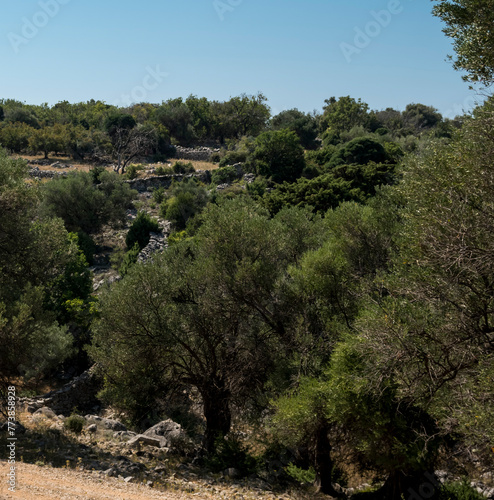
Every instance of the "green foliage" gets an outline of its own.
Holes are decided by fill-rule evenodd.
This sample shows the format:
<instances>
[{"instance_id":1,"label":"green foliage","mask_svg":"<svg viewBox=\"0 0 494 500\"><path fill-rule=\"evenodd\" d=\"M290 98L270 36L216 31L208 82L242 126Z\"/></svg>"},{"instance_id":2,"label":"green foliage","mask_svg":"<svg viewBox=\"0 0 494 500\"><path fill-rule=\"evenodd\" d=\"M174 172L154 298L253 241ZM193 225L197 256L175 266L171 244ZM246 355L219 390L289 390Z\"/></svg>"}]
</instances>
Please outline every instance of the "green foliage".
<instances>
[{"instance_id":1,"label":"green foliage","mask_svg":"<svg viewBox=\"0 0 494 500\"><path fill-rule=\"evenodd\" d=\"M486 498L479 493L471 486L469 480L465 479L460 482L449 482L444 484L441 489L439 500L482 500Z\"/></svg>"},{"instance_id":2,"label":"green foliage","mask_svg":"<svg viewBox=\"0 0 494 500\"><path fill-rule=\"evenodd\" d=\"M274 218L247 197L239 197L232 200L209 206L202 217L203 223L193 240L177 242L146 266L138 266L123 280L112 287L102 298L101 318L97 327L91 353L107 375L108 394L118 407L132 408L136 414L153 406L154 402L178 385L194 386L202 396L207 425L204 447L211 452L217 436L227 434L231 424L230 404L233 398L238 405L262 386L279 346L274 340L276 335L282 336L289 323L280 291L279 299L272 300L278 293L277 283L287 265L320 240L321 228L307 212L287 208Z\"/></svg>"},{"instance_id":3,"label":"green foliage","mask_svg":"<svg viewBox=\"0 0 494 500\"><path fill-rule=\"evenodd\" d=\"M285 469L288 475L296 481L301 484L313 484L316 478L316 474L313 467L311 467L307 470L300 468L293 464L289 464Z\"/></svg>"},{"instance_id":4,"label":"green foliage","mask_svg":"<svg viewBox=\"0 0 494 500\"><path fill-rule=\"evenodd\" d=\"M174 173L172 168L170 167L158 166L155 170L155 174L158 175L173 175Z\"/></svg>"},{"instance_id":5,"label":"green foliage","mask_svg":"<svg viewBox=\"0 0 494 500\"><path fill-rule=\"evenodd\" d=\"M465 81L480 82L488 86L492 83L494 71L494 34L492 28L494 20L494 2L490 0L437 0L439 4L434 7L434 14L447 24L443 31L448 36L453 39L453 46L457 56L453 67L458 70L465 70L468 74L464 76Z\"/></svg>"},{"instance_id":6,"label":"green foliage","mask_svg":"<svg viewBox=\"0 0 494 500\"><path fill-rule=\"evenodd\" d=\"M179 161L178 161L174 163L172 167L171 167L174 174L187 174L195 172L195 168L194 168L192 163L190 162L186 163Z\"/></svg>"},{"instance_id":7,"label":"green foliage","mask_svg":"<svg viewBox=\"0 0 494 500\"><path fill-rule=\"evenodd\" d=\"M330 161L336 150L336 146L331 145L323 147L322 149L311 151L306 151L305 155L307 163L312 163L319 166L322 166L326 164Z\"/></svg>"},{"instance_id":8,"label":"green foliage","mask_svg":"<svg viewBox=\"0 0 494 500\"><path fill-rule=\"evenodd\" d=\"M90 266L94 263L94 255L96 251L96 245L93 239L86 233L80 230L77 234L77 239L78 237L77 243L84 255L85 259Z\"/></svg>"},{"instance_id":9,"label":"green foliage","mask_svg":"<svg viewBox=\"0 0 494 500\"><path fill-rule=\"evenodd\" d=\"M439 124L442 120L442 116L435 108L421 104L408 104L402 115L405 125L413 129L418 133L424 130L430 129Z\"/></svg>"},{"instance_id":10,"label":"green foliage","mask_svg":"<svg viewBox=\"0 0 494 500\"><path fill-rule=\"evenodd\" d=\"M171 233L168 237L168 244L171 245L178 243L181 241L185 240L190 239L189 233L185 230L181 231L176 231Z\"/></svg>"},{"instance_id":11,"label":"green foliage","mask_svg":"<svg viewBox=\"0 0 494 500\"><path fill-rule=\"evenodd\" d=\"M324 132L338 135L344 131L348 131L356 126L366 126L369 120L368 113L369 106L359 99L357 100L348 96L337 99L335 97L325 100L326 105L320 121L320 129Z\"/></svg>"},{"instance_id":12,"label":"green foliage","mask_svg":"<svg viewBox=\"0 0 494 500\"><path fill-rule=\"evenodd\" d=\"M294 132L286 130L265 132L259 135L255 141L255 148L252 154L251 158L256 166L257 173L263 176L271 178L275 183L292 182L300 177L305 166L304 152L297 135Z\"/></svg>"},{"instance_id":13,"label":"green foliage","mask_svg":"<svg viewBox=\"0 0 494 500\"><path fill-rule=\"evenodd\" d=\"M46 307L56 313L58 320L64 323L68 323L71 318L70 312L67 308L67 304L76 299L81 300L88 305L90 295L92 291L92 282L91 277L84 254L78 245L78 235L73 233L69 233L63 249L66 260L64 270L49 282L49 292L46 299Z\"/></svg>"},{"instance_id":14,"label":"green foliage","mask_svg":"<svg viewBox=\"0 0 494 500\"><path fill-rule=\"evenodd\" d=\"M230 183L239 178L238 176L236 168L232 166L226 166L217 169L212 172L211 181L212 183L217 185L221 184Z\"/></svg>"},{"instance_id":15,"label":"green foliage","mask_svg":"<svg viewBox=\"0 0 494 500\"><path fill-rule=\"evenodd\" d=\"M238 163L242 163L247 160L248 152L247 150L235 150L226 152L224 156L220 159L219 164L220 168L229 166Z\"/></svg>"},{"instance_id":16,"label":"green foliage","mask_svg":"<svg viewBox=\"0 0 494 500\"><path fill-rule=\"evenodd\" d=\"M158 222L150 217L150 215L143 211L140 211L128 231L126 238L126 244L128 249L132 249L136 242L141 250L149 244L150 236L150 232L159 232L160 228Z\"/></svg>"},{"instance_id":17,"label":"green foliage","mask_svg":"<svg viewBox=\"0 0 494 500\"><path fill-rule=\"evenodd\" d=\"M30 126L24 123L10 123L5 121L0 128L0 144L13 153L20 153L28 147L30 137L34 129Z\"/></svg>"},{"instance_id":18,"label":"green foliage","mask_svg":"<svg viewBox=\"0 0 494 500\"><path fill-rule=\"evenodd\" d=\"M328 404L326 410L327 417L345 427L351 437L353 449L358 450L375 466L392 474L397 473L413 474L430 468L436 455L439 442L434 419L423 410L413 405L403 406L398 396L396 387L391 377L382 377L378 385L372 375L374 367L372 358L364 358L361 347L363 338L348 336L345 341L337 345L332 356L328 388Z\"/></svg>"},{"instance_id":19,"label":"green foliage","mask_svg":"<svg viewBox=\"0 0 494 500\"><path fill-rule=\"evenodd\" d=\"M0 217L0 341L3 347L0 351L0 388L2 392L7 381L15 377L29 377L42 375L62 361L69 354L71 342L66 327L56 321L62 314L64 294L84 294L83 283L87 277L84 264L80 258L78 246L70 239L60 220L45 220L39 216L39 199L36 187L28 185L25 181L27 170L25 161L10 159L4 150L0 150L0 212L9 216Z\"/></svg>"},{"instance_id":20,"label":"green foliage","mask_svg":"<svg viewBox=\"0 0 494 500\"><path fill-rule=\"evenodd\" d=\"M165 191L164 187L161 187L153 189L152 194L153 199L156 203L160 204L164 201L165 197Z\"/></svg>"},{"instance_id":21,"label":"green foliage","mask_svg":"<svg viewBox=\"0 0 494 500\"><path fill-rule=\"evenodd\" d=\"M105 167L99 166L95 166L89 170L89 174L91 178L92 182L92 183L96 185L101 183L101 179L100 178L105 171L106 171Z\"/></svg>"},{"instance_id":22,"label":"green foliage","mask_svg":"<svg viewBox=\"0 0 494 500\"><path fill-rule=\"evenodd\" d=\"M117 113L108 116L105 121L104 126L105 130L107 131L111 138L116 137L122 134L122 130L130 130L134 128L137 124L134 118L130 115L121 113Z\"/></svg>"},{"instance_id":23,"label":"green foliage","mask_svg":"<svg viewBox=\"0 0 494 500\"><path fill-rule=\"evenodd\" d=\"M138 242L136 241L132 247L125 254L121 264L119 268L119 272L121 276L125 276L137 261L138 256L141 250Z\"/></svg>"},{"instance_id":24,"label":"green foliage","mask_svg":"<svg viewBox=\"0 0 494 500\"><path fill-rule=\"evenodd\" d=\"M254 199L258 199L263 197L266 191L267 183L265 179L261 177L257 177L254 181L246 185L247 193Z\"/></svg>"},{"instance_id":25,"label":"green foliage","mask_svg":"<svg viewBox=\"0 0 494 500\"><path fill-rule=\"evenodd\" d=\"M343 202L348 201L364 202L374 195L379 186L394 183L394 166L382 164L370 163L366 165L343 165L333 168L330 172L311 179L302 178L291 184L285 183L277 186L264 196L263 203L269 209L271 213L275 213L285 206L310 207L316 212L323 213L330 209L335 208Z\"/></svg>"},{"instance_id":26,"label":"green foliage","mask_svg":"<svg viewBox=\"0 0 494 500\"><path fill-rule=\"evenodd\" d=\"M85 423L85 419L81 416L76 414L72 414L64 420L64 428L76 434L81 434Z\"/></svg>"},{"instance_id":27,"label":"green foliage","mask_svg":"<svg viewBox=\"0 0 494 500\"><path fill-rule=\"evenodd\" d=\"M88 234L97 233L104 224L116 224L124 220L125 216L135 192L115 174L104 171L98 175L100 183L96 185L93 182L94 176L84 172L71 173L65 178L55 178L50 182L43 185L42 193L43 197L42 208L43 214L60 217L64 222L67 229L72 232L83 231Z\"/></svg>"},{"instance_id":28,"label":"green foliage","mask_svg":"<svg viewBox=\"0 0 494 500\"><path fill-rule=\"evenodd\" d=\"M208 456L206 462L206 466L214 472L218 473L230 468L236 468L242 477L247 476L256 472L258 467L258 463L256 459L250 455L246 448L242 445L241 441L231 435L226 439L221 436L216 439L214 453Z\"/></svg>"},{"instance_id":29,"label":"green foliage","mask_svg":"<svg viewBox=\"0 0 494 500\"><path fill-rule=\"evenodd\" d=\"M314 149L317 145L316 138L318 134L318 126L316 118L312 115L304 113L295 108L290 110L283 111L271 119L271 124L274 130L288 129L296 133L299 138L301 145L306 149Z\"/></svg>"},{"instance_id":30,"label":"green foliage","mask_svg":"<svg viewBox=\"0 0 494 500\"><path fill-rule=\"evenodd\" d=\"M329 168L339 165L348 164L352 164L365 165L371 162L378 163L384 162L386 159L386 153L384 147L378 142L369 138L355 138L335 153L328 164Z\"/></svg>"},{"instance_id":31,"label":"green foliage","mask_svg":"<svg viewBox=\"0 0 494 500\"><path fill-rule=\"evenodd\" d=\"M204 187L199 184L193 179L186 182L178 183L173 185L170 198L165 201L161 206L160 212L163 217L172 222L177 230L184 230L189 220L204 209L208 201L208 197L207 192Z\"/></svg>"},{"instance_id":32,"label":"green foliage","mask_svg":"<svg viewBox=\"0 0 494 500\"><path fill-rule=\"evenodd\" d=\"M144 166L132 164L127 167L126 176L126 178L130 180L134 179L138 177L138 172L143 170Z\"/></svg>"}]
</instances>

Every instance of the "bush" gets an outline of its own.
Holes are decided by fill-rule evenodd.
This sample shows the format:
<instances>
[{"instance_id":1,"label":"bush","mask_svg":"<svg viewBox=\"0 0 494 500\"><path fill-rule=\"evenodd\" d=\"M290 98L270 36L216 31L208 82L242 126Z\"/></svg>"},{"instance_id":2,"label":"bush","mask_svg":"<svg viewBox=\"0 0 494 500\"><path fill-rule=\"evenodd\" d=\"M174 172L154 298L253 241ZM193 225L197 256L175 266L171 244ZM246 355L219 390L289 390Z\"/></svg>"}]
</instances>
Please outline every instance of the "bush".
<instances>
[{"instance_id":1,"label":"bush","mask_svg":"<svg viewBox=\"0 0 494 500\"><path fill-rule=\"evenodd\" d=\"M160 204L164 201L165 197L165 191L163 187L158 188L154 189L152 193L153 199L156 203Z\"/></svg>"},{"instance_id":2,"label":"bush","mask_svg":"<svg viewBox=\"0 0 494 500\"><path fill-rule=\"evenodd\" d=\"M95 167L94 167L89 170L89 174L92 180L93 184L100 184L100 175L107 170L103 167L101 166L97 166Z\"/></svg>"},{"instance_id":3,"label":"bush","mask_svg":"<svg viewBox=\"0 0 494 500\"><path fill-rule=\"evenodd\" d=\"M65 418L64 424L64 428L76 434L80 434L82 431L85 423L85 419L81 416L76 414L73 414L66 419Z\"/></svg>"},{"instance_id":4,"label":"bush","mask_svg":"<svg viewBox=\"0 0 494 500\"><path fill-rule=\"evenodd\" d=\"M266 180L262 177L258 177L251 183L246 185L247 193L254 199L262 198L266 192L267 184Z\"/></svg>"},{"instance_id":5,"label":"bush","mask_svg":"<svg viewBox=\"0 0 494 500\"><path fill-rule=\"evenodd\" d=\"M192 179L188 182L184 182L176 184L172 187L172 196L161 205L160 214L166 219L170 221L174 224L176 230L184 230L188 222L192 217L201 212L206 205L208 200L207 193L204 188Z\"/></svg>"},{"instance_id":6,"label":"bush","mask_svg":"<svg viewBox=\"0 0 494 500\"><path fill-rule=\"evenodd\" d=\"M137 242L141 250L146 247L150 239L150 232L159 232L160 230L158 222L150 217L146 212L139 212L136 219L135 219L128 232L126 238L126 244L128 249L132 249Z\"/></svg>"},{"instance_id":7,"label":"bush","mask_svg":"<svg viewBox=\"0 0 494 500\"><path fill-rule=\"evenodd\" d=\"M219 168L213 171L211 178L211 182L216 185L230 183L237 179L238 177L237 171L235 167L231 166L227 166L225 167Z\"/></svg>"},{"instance_id":8,"label":"bush","mask_svg":"<svg viewBox=\"0 0 494 500\"><path fill-rule=\"evenodd\" d=\"M238 163L241 163L246 161L248 153L247 151L231 151L226 153L224 157L219 161L219 167L224 167Z\"/></svg>"},{"instance_id":9,"label":"bush","mask_svg":"<svg viewBox=\"0 0 494 500\"><path fill-rule=\"evenodd\" d=\"M86 233L80 230L77 234L78 241L77 242L79 247L84 254L86 260L89 265L92 265L94 262L94 254L96 250L96 245L93 239Z\"/></svg>"},{"instance_id":10,"label":"bush","mask_svg":"<svg viewBox=\"0 0 494 500\"><path fill-rule=\"evenodd\" d=\"M160 166L155 169L155 174L158 175L173 175L174 172L172 168L170 167L169 167Z\"/></svg>"},{"instance_id":11,"label":"bush","mask_svg":"<svg viewBox=\"0 0 494 500\"><path fill-rule=\"evenodd\" d=\"M145 168L141 165L138 165L132 164L127 167L126 178L130 180L134 179L138 177L138 172L143 170Z\"/></svg>"},{"instance_id":12,"label":"bush","mask_svg":"<svg viewBox=\"0 0 494 500\"><path fill-rule=\"evenodd\" d=\"M346 144L337 152L333 156L329 162L328 167L332 167L345 164L353 164L364 165L370 162L381 163L387 160L385 148L380 143L373 139L364 137L365 138L360 137L352 140Z\"/></svg>"},{"instance_id":13,"label":"bush","mask_svg":"<svg viewBox=\"0 0 494 500\"><path fill-rule=\"evenodd\" d=\"M439 500L485 500L485 497L472 488L469 483L467 479L460 482L448 483L444 484L441 490Z\"/></svg>"},{"instance_id":14,"label":"bush","mask_svg":"<svg viewBox=\"0 0 494 500\"><path fill-rule=\"evenodd\" d=\"M286 130L263 132L255 139L255 148L250 158L254 164L256 169L256 174L271 178L274 183L293 182L302 175L305 165L304 151L301 145L298 137L294 132Z\"/></svg>"},{"instance_id":15,"label":"bush","mask_svg":"<svg viewBox=\"0 0 494 500\"><path fill-rule=\"evenodd\" d=\"M209 160L212 163L219 163L221 159L221 157L220 153L216 152L214 153L212 153Z\"/></svg>"},{"instance_id":16,"label":"bush","mask_svg":"<svg viewBox=\"0 0 494 500\"><path fill-rule=\"evenodd\" d=\"M208 457L206 464L212 471L217 473L229 468L236 468L242 476L246 476L255 473L258 467L258 463L256 459L251 456L239 440L229 435L229 439L219 438L215 441L215 453Z\"/></svg>"},{"instance_id":17,"label":"bush","mask_svg":"<svg viewBox=\"0 0 494 500\"><path fill-rule=\"evenodd\" d=\"M133 247L129 251L125 253L122 263L118 270L121 276L125 276L137 261L139 253L140 253L141 249L139 246L138 242L135 242Z\"/></svg>"},{"instance_id":18,"label":"bush","mask_svg":"<svg viewBox=\"0 0 494 500\"><path fill-rule=\"evenodd\" d=\"M82 231L88 234L98 233L103 225L121 222L125 219L127 209L136 193L124 181L121 177L114 173L103 171L98 174L94 173L78 172L70 174L65 178L56 178L42 186L43 199L41 209L43 215L60 217L64 222L66 229L71 232L77 232ZM95 177L98 183L94 184Z\"/></svg>"},{"instance_id":19,"label":"bush","mask_svg":"<svg viewBox=\"0 0 494 500\"><path fill-rule=\"evenodd\" d=\"M177 161L172 167L173 173L178 174L183 174L194 173L195 169L192 163L190 162L186 163L179 161Z\"/></svg>"},{"instance_id":20,"label":"bush","mask_svg":"<svg viewBox=\"0 0 494 500\"><path fill-rule=\"evenodd\" d=\"M311 484L315 482L316 476L315 470L311 467L307 470L298 467L293 464L289 464L285 469L286 473L296 481L303 484Z\"/></svg>"}]
</instances>

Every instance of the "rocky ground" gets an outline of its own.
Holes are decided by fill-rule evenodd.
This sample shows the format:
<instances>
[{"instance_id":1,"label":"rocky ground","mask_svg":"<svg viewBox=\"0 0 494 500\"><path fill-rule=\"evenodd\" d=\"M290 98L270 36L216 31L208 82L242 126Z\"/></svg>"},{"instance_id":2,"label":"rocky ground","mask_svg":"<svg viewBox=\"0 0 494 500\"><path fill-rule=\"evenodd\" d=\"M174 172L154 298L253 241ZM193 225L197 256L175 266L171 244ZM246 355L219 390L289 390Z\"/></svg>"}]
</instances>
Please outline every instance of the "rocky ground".
<instances>
[{"instance_id":1,"label":"rocky ground","mask_svg":"<svg viewBox=\"0 0 494 500\"><path fill-rule=\"evenodd\" d=\"M192 465L186 457L195 447L179 425L169 420L154 426L141 435L131 432L118 420L92 415L84 417L82 433L71 432L65 424L68 417L56 414L49 407L42 407L32 413L27 412L21 413L22 424L17 426L16 467L16 493L9 492L3 479L1 483L1 498L44 499L116 499L193 498L216 499L299 499L320 498L314 491L283 484L277 480L279 474L275 470L266 472L265 478L256 475L241 479L239 472L234 467L214 474L206 468ZM0 475L6 477L9 466L5 460L0 460ZM0 433L0 440L4 441L5 428ZM2 450L0 457L7 458Z\"/></svg>"}]
</instances>

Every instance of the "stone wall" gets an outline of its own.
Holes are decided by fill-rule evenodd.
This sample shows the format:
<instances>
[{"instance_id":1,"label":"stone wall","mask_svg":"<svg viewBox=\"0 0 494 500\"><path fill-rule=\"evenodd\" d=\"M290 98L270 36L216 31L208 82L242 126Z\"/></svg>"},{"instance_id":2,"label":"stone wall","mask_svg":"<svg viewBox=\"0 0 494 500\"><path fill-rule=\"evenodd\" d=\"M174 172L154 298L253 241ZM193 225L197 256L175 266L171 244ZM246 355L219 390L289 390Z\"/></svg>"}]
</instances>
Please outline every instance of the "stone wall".
<instances>
[{"instance_id":1,"label":"stone wall","mask_svg":"<svg viewBox=\"0 0 494 500\"><path fill-rule=\"evenodd\" d=\"M67 172L54 171L48 170L40 170L39 167L34 167L29 169L29 175L34 178L39 179L44 178L48 178L52 179L55 177L63 176L67 176Z\"/></svg>"},{"instance_id":2,"label":"stone wall","mask_svg":"<svg viewBox=\"0 0 494 500\"><path fill-rule=\"evenodd\" d=\"M197 177L201 182L210 183L210 172L206 171L199 171L192 174L180 174L157 176L151 176L124 181L129 184L131 188L136 190L141 193L162 187L168 189L174 180L179 181L180 182L186 178Z\"/></svg>"},{"instance_id":3,"label":"stone wall","mask_svg":"<svg viewBox=\"0 0 494 500\"><path fill-rule=\"evenodd\" d=\"M221 150L218 148L203 147L193 148L189 148L178 146L176 146L175 158L179 159L197 161L209 161L211 156L214 152L218 152Z\"/></svg>"}]
</instances>

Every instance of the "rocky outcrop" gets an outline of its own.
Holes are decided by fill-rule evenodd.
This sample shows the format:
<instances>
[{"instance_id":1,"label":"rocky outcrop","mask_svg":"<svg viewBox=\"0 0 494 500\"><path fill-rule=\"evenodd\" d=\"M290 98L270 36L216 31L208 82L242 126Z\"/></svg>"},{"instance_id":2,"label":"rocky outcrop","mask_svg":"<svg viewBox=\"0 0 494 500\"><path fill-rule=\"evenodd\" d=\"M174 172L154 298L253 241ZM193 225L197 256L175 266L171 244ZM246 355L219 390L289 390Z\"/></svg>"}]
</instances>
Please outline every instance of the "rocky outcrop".
<instances>
[{"instance_id":1,"label":"rocky outcrop","mask_svg":"<svg viewBox=\"0 0 494 500\"><path fill-rule=\"evenodd\" d=\"M52 391L44 395L32 398L21 398L20 402L29 413L34 413L38 410L45 407L49 408L58 415L61 414L67 416L71 414L76 407L79 412L88 411L93 411L100 408L100 403L96 396L101 387L101 382L95 374L95 368L93 367L58 390Z\"/></svg>"},{"instance_id":2,"label":"rocky outcrop","mask_svg":"<svg viewBox=\"0 0 494 500\"><path fill-rule=\"evenodd\" d=\"M138 263L145 262L151 259L152 255L158 252L161 252L168 247L166 236L162 233L158 233L150 232L150 239L148 245L142 249L137 258Z\"/></svg>"},{"instance_id":3,"label":"rocky outcrop","mask_svg":"<svg viewBox=\"0 0 494 500\"><path fill-rule=\"evenodd\" d=\"M157 423L143 433L136 435L127 442L128 448L135 448L144 445L164 449L171 452L182 454L193 448L193 445L185 432L180 425L170 419Z\"/></svg>"}]
</instances>

